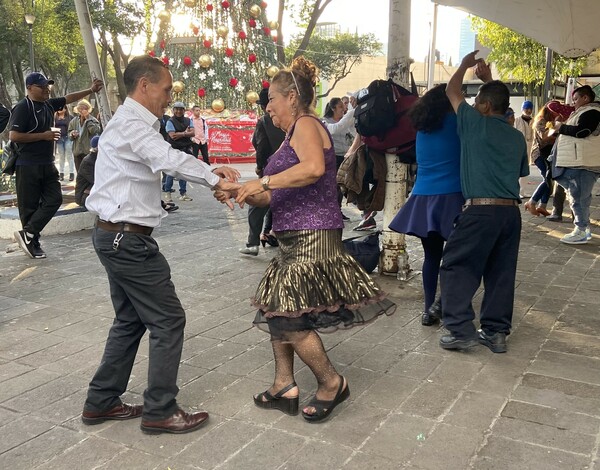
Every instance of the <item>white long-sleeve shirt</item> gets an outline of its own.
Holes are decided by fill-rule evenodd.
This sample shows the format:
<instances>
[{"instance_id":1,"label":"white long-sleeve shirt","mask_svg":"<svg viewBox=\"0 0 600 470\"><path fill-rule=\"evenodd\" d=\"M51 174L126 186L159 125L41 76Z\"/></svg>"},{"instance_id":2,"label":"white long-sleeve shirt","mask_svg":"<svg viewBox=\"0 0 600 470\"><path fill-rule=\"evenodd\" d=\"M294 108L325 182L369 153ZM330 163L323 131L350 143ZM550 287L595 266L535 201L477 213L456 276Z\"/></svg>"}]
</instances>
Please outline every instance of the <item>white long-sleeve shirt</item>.
<instances>
[{"instance_id":1,"label":"white long-sleeve shirt","mask_svg":"<svg viewBox=\"0 0 600 470\"><path fill-rule=\"evenodd\" d=\"M95 183L86 202L87 209L106 221L131 223L156 228L167 214L161 207L161 172L209 187L216 185L220 180L219 176L211 172L211 167L187 154L172 148L170 144L164 140L159 131L160 126L158 118L129 96L107 125L99 141L99 148L95 171Z\"/></svg>"}]
</instances>

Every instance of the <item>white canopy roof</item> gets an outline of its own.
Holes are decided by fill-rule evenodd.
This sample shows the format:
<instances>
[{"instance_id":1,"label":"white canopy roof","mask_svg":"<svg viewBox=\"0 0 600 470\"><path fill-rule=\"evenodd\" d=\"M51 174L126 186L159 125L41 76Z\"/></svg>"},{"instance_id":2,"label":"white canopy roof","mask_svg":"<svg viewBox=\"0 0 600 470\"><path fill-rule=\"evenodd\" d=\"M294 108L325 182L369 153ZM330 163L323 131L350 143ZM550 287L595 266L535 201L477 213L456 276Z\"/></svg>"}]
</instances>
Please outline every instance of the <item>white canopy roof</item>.
<instances>
[{"instance_id":1,"label":"white canopy roof","mask_svg":"<svg viewBox=\"0 0 600 470\"><path fill-rule=\"evenodd\" d=\"M587 55L595 49L600 48L600 0L431 0L439 4L456 8L466 12L489 20L507 27L517 32L532 38L561 55L572 58Z\"/></svg>"}]
</instances>

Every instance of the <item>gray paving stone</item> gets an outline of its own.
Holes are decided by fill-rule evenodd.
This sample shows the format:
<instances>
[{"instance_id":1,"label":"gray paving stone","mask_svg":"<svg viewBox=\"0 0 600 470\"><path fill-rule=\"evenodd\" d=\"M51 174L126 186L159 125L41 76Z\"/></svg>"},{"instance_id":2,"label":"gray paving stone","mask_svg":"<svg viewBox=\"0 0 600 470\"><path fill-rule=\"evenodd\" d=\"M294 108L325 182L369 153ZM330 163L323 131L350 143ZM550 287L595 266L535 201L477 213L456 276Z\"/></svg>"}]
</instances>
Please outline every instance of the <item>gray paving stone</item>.
<instances>
[{"instance_id":1,"label":"gray paving stone","mask_svg":"<svg viewBox=\"0 0 600 470\"><path fill-rule=\"evenodd\" d=\"M345 470L363 470L367 468L375 470L396 470L401 467L399 463L373 454L359 452L354 454L348 462L342 468Z\"/></svg>"},{"instance_id":2,"label":"gray paving stone","mask_svg":"<svg viewBox=\"0 0 600 470\"><path fill-rule=\"evenodd\" d=\"M443 419L443 422L450 425L478 430L482 432L490 428L500 413L505 402L505 398L501 396L488 393L465 391L458 399Z\"/></svg>"},{"instance_id":3,"label":"gray paving stone","mask_svg":"<svg viewBox=\"0 0 600 470\"><path fill-rule=\"evenodd\" d=\"M600 359L551 351L541 351L536 359L529 368L529 372L553 377L562 378L600 385Z\"/></svg>"},{"instance_id":4,"label":"gray paving stone","mask_svg":"<svg viewBox=\"0 0 600 470\"><path fill-rule=\"evenodd\" d=\"M585 335L577 333L572 333L556 329L550 333L544 347L545 350L555 351L580 355L584 355L589 357L600 358L600 337L596 336Z\"/></svg>"},{"instance_id":5,"label":"gray paving stone","mask_svg":"<svg viewBox=\"0 0 600 470\"><path fill-rule=\"evenodd\" d=\"M409 352L408 354L402 356L399 362L390 369L388 373L395 375L400 375L412 378L423 379L429 376L439 365L444 360L438 356L413 352Z\"/></svg>"},{"instance_id":6,"label":"gray paving stone","mask_svg":"<svg viewBox=\"0 0 600 470\"><path fill-rule=\"evenodd\" d=\"M600 428L600 419L578 413L572 413L532 404L515 401L509 401L502 411L502 416L506 417L549 426L553 426L561 430L576 432L596 436Z\"/></svg>"},{"instance_id":7,"label":"gray paving stone","mask_svg":"<svg viewBox=\"0 0 600 470\"><path fill-rule=\"evenodd\" d=\"M110 460L94 468L97 470L113 470L117 469L138 470L159 469L163 470L169 468L173 469L175 468L179 469L181 467L174 467L170 465L172 459L166 459L162 461L155 456L147 453L131 449L125 448L122 452L116 455Z\"/></svg>"},{"instance_id":8,"label":"gray paving stone","mask_svg":"<svg viewBox=\"0 0 600 470\"><path fill-rule=\"evenodd\" d=\"M126 450L124 446L93 436L85 440L76 444L61 455L55 457L41 466L37 467L40 470L63 470L67 468L95 468L96 466L104 464L111 460L114 456Z\"/></svg>"},{"instance_id":9,"label":"gray paving stone","mask_svg":"<svg viewBox=\"0 0 600 470\"><path fill-rule=\"evenodd\" d=\"M450 388L446 385L442 385L426 382L421 385L408 399L403 402L399 409L402 412L432 419L437 419L449 409L458 398L460 394L460 390Z\"/></svg>"},{"instance_id":10,"label":"gray paving stone","mask_svg":"<svg viewBox=\"0 0 600 470\"><path fill-rule=\"evenodd\" d=\"M3 437L0 441L0 454L5 452L33 439L38 436L46 432L53 427L51 424L39 418L32 416L22 416L9 422L0 427L0 433Z\"/></svg>"},{"instance_id":11,"label":"gray paving stone","mask_svg":"<svg viewBox=\"0 0 600 470\"><path fill-rule=\"evenodd\" d=\"M340 468L342 462L348 459L352 454L352 449L336 444L317 442L309 442L299 449L295 454L291 456L287 462L280 467L281 470L313 470L318 468L329 469L333 469Z\"/></svg>"},{"instance_id":12,"label":"gray paving stone","mask_svg":"<svg viewBox=\"0 0 600 470\"><path fill-rule=\"evenodd\" d=\"M479 430L473 429L458 428L450 425L441 424L416 449L414 454L409 463L423 469L437 470L441 468L456 469L468 468L468 463L482 441L483 437Z\"/></svg>"},{"instance_id":13,"label":"gray paving stone","mask_svg":"<svg viewBox=\"0 0 600 470\"><path fill-rule=\"evenodd\" d=\"M469 384L482 368L484 364L476 363L466 363L456 356L449 356L428 376L427 380L431 382L455 388L461 388Z\"/></svg>"},{"instance_id":14,"label":"gray paving stone","mask_svg":"<svg viewBox=\"0 0 600 470\"><path fill-rule=\"evenodd\" d=\"M225 470L237 470L241 468L276 468L297 452L305 443L305 439L301 437L282 433L272 430L267 430L246 446L219 467Z\"/></svg>"},{"instance_id":15,"label":"gray paving stone","mask_svg":"<svg viewBox=\"0 0 600 470\"><path fill-rule=\"evenodd\" d=\"M58 378L60 374L42 370L33 370L24 374L14 377L3 382L0 388L0 404L11 398L19 395Z\"/></svg>"},{"instance_id":16,"label":"gray paving stone","mask_svg":"<svg viewBox=\"0 0 600 470\"><path fill-rule=\"evenodd\" d=\"M14 398L3 402L3 405L18 411L36 410L60 400L61 398L72 394L87 387L89 379L73 374L60 377L27 391L24 391Z\"/></svg>"},{"instance_id":17,"label":"gray paving stone","mask_svg":"<svg viewBox=\"0 0 600 470\"><path fill-rule=\"evenodd\" d=\"M410 395L421 385L421 381L414 379L398 376L388 374L370 383L370 387L355 400L356 403L388 410L394 410L403 403L406 398ZM357 396L354 390L354 382L352 382L353 388L350 390Z\"/></svg>"},{"instance_id":18,"label":"gray paving stone","mask_svg":"<svg viewBox=\"0 0 600 470\"><path fill-rule=\"evenodd\" d=\"M2 382L17 376L22 375L33 370L32 367L15 362L7 362L5 363L0 363L0 382Z\"/></svg>"},{"instance_id":19,"label":"gray paving stone","mask_svg":"<svg viewBox=\"0 0 600 470\"><path fill-rule=\"evenodd\" d=\"M506 468L541 470L545 469L560 470L587 470L591 461L589 457L531 444L493 435L488 440L484 447L478 453L478 458L475 463L474 468L499 469Z\"/></svg>"},{"instance_id":20,"label":"gray paving stone","mask_svg":"<svg viewBox=\"0 0 600 470\"><path fill-rule=\"evenodd\" d=\"M54 427L46 432L8 451L1 454L3 467L12 470L30 470L38 466L63 453L80 442L88 438L85 434L79 433L60 427Z\"/></svg>"}]
</instances>

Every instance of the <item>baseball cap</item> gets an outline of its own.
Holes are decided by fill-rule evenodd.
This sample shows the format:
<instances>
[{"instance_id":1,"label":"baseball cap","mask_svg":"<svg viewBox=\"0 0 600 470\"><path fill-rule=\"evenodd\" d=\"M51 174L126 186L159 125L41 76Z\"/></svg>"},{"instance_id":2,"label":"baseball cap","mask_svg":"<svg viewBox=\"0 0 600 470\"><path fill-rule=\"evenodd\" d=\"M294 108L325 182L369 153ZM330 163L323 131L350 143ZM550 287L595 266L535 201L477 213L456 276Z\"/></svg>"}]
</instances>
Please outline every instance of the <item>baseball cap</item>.
<instances>
[{"instance_id":1,"label":"baseball cap","mask_svg":"<svg viewBox=\"0 0 600 470\"><path fill-rule=\"evenodd\" d=\"M184 103L179 101L176 101L172 106L172 108L181 108L185 109L186 107Z\"/></svg>"},{"instance_id":2,"label":"baseball cap","mask_svg":"<svg viewBox=\"0 0 600 470\"><path fill-rule=\"evenodd\" d=\"M269 102L268 93L268 88L262 88L259 94L259 98L258 102L260 106L261 105L266 107L267 106Z\"/></svg>"},{"instance_id":3,"label":"baseball cap","mask_svg":"<svg viewBox=\"0 0 600 470\"><path fill-rule=\"evenodd\" d=\"M96 149L98 148L99 136L95 136L91 138L90 143L90 148L92 149Z\"/></svg>"},{"instance_id":4,"label":"baseball cap","mask_svg":"<svg viewBox=\"0 0 600 470\"><path fill-rule=\"evenodd\" d=\"M55 83L54 80L49 80L41 73L37 72L33 72L26 76L26 86L37 85L44 86L48 85L52 85Z\"/></svg>"},{"instance_id":5,"label":"baseball cap","mask_svg":"<svg viewBox=\"0 0 600 470\"><path fill-rule=\"evenodd\" d=\"M529 109L533 109L533 103L531 101L527 100L525 101L524 101L521 108L522 110Z\"/></svg>"}]
</instances>

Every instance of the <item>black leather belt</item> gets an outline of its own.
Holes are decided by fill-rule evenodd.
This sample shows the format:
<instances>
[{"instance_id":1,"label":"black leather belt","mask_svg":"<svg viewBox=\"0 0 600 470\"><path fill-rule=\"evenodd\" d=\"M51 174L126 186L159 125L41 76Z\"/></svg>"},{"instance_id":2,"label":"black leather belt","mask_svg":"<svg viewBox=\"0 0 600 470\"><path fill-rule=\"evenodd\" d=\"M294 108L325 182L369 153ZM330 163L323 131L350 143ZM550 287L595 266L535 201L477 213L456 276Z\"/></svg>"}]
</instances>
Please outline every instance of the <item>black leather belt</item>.
<instances>
[{"instance_id":1,"label":"black leather belt","mask_svg":"<svg viewBox=\"0 0 600 470\"><path fill-rule=\"evenodd\" d=\"M116 223L105 221L101 219L96 219L95 226L109 232L121 232L140 233L146 235L151 235L154 228L130 223L124 222L118 222Z\"/></svg>"},{"instance_id":2,"label":"black leather belt","mask_svg":"<svg viewBox=\"0 0 600 470\"><path fill-rule=\"evenodd\" d=\"M473 198L471 199L467 199L464 204L465 206L476 205L493 205L514 206L518 206L518 201L514 199L492 198Z\"/></svg>"}]
</instances>

